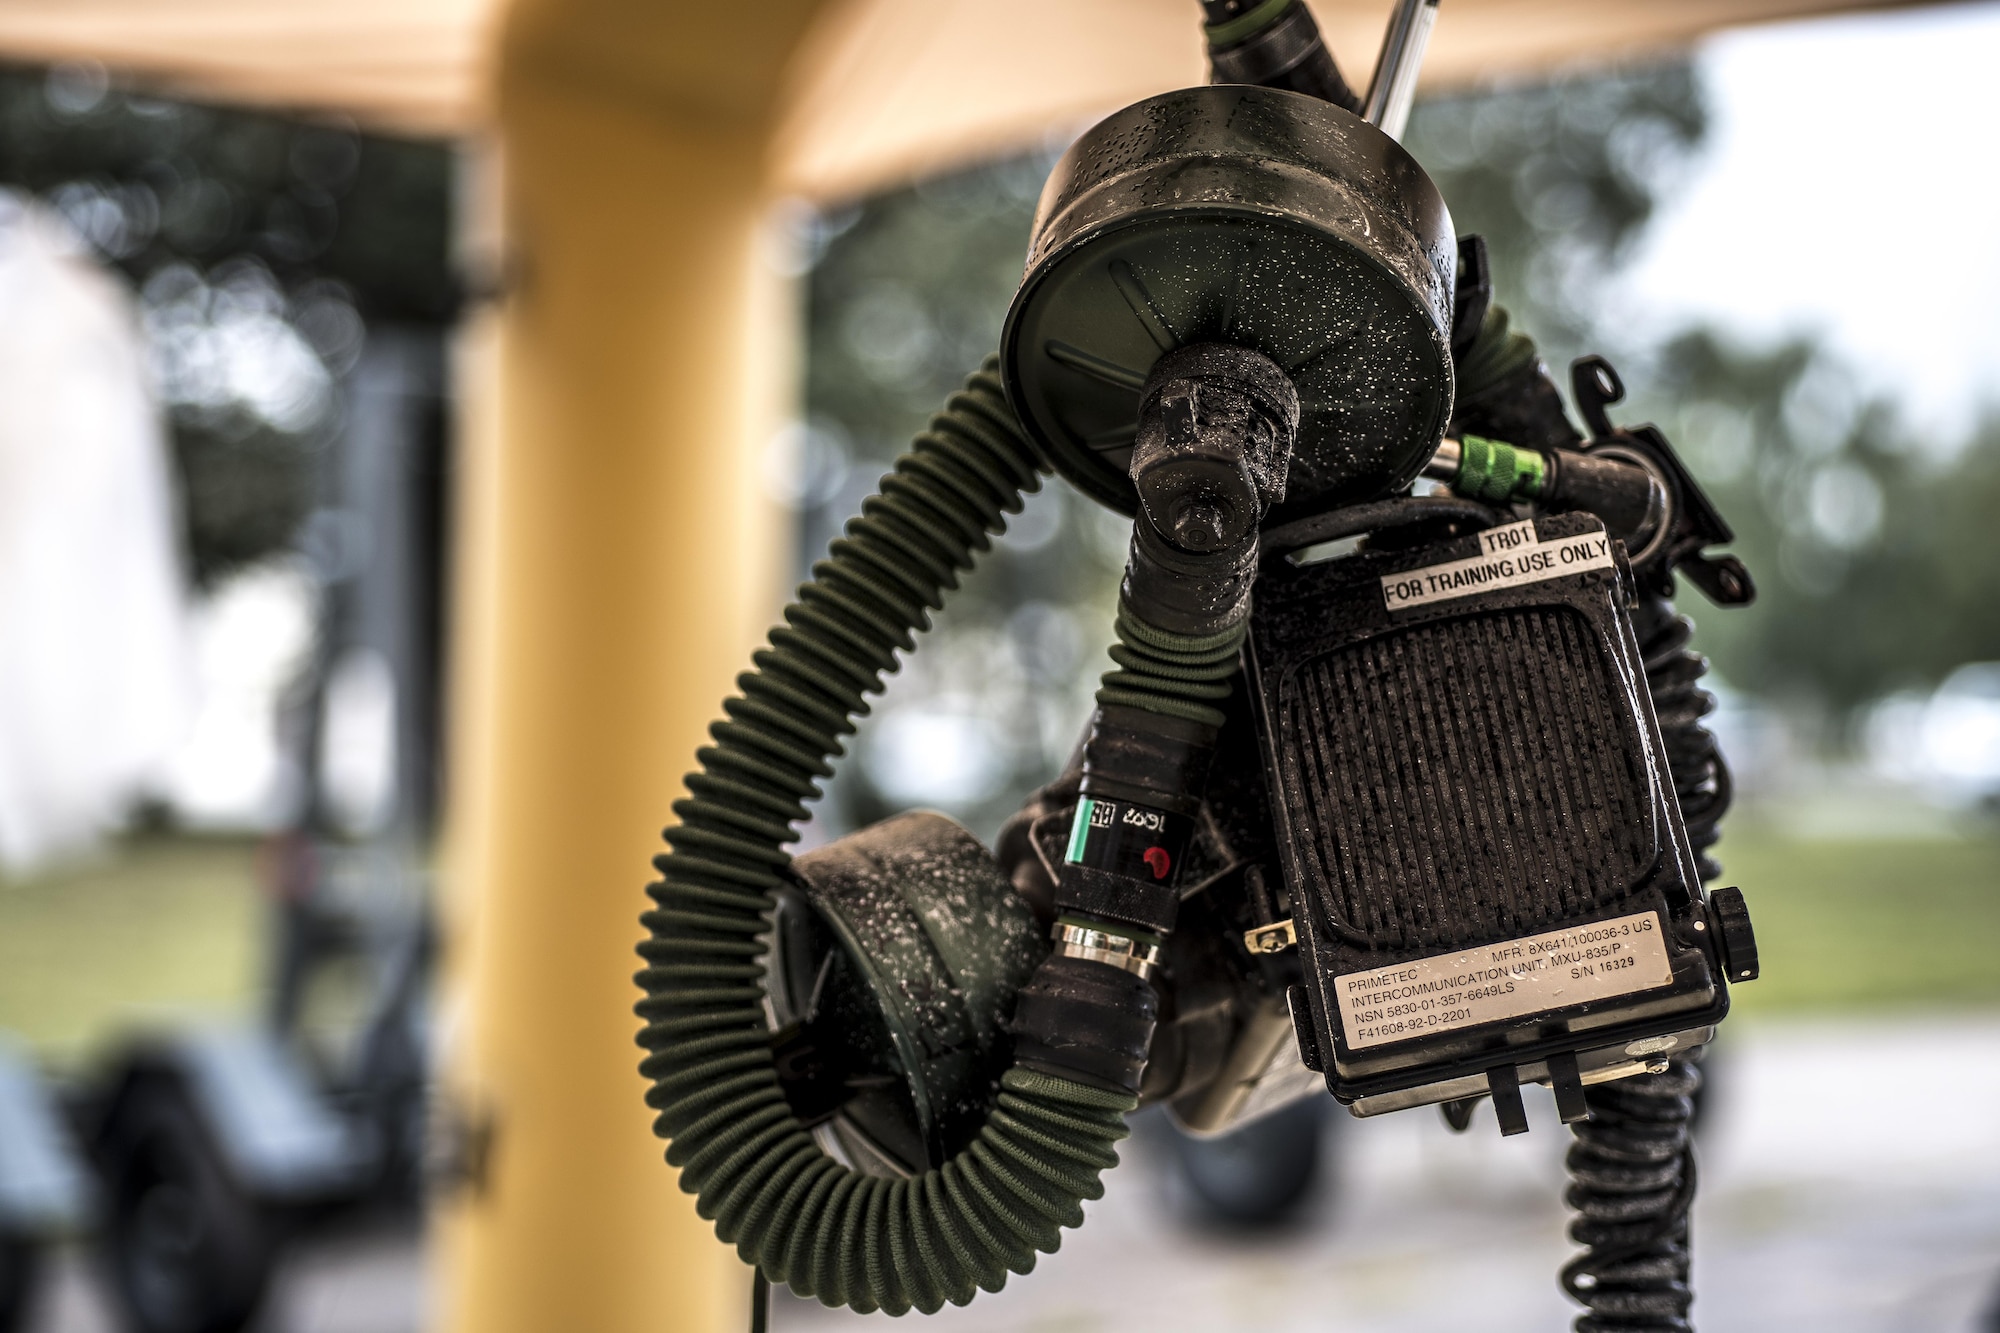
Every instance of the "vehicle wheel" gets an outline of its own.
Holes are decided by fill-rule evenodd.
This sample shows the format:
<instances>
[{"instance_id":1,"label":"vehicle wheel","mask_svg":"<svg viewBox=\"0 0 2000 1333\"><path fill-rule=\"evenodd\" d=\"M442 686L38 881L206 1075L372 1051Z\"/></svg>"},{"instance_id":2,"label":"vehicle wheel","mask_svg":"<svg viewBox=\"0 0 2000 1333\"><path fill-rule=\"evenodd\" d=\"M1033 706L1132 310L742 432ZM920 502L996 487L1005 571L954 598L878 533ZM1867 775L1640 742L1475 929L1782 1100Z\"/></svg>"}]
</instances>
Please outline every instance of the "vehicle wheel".
<instances>
[{"instance_id":1,"label":"vehicle wheel","mask_svg":"<svg viewBox=\"0 0 2000 1333\"><path fill-rule=\"evenodd\" d=\"M1209 1222L1238 1227L1270 1227L1291 1219L1311 1194L1319 1174L1330 1098L1309 1097L1216 1138L1198 1138L1176 1131L1175 1138L1178 1163L1198 1215Z\"/></svg>"},{"instance_id":2,"label":"vehicle wheel","mask_svg":"<svg viewBox=\"0 0 2000 1333\"><path fill-rule=\"evenodd\" d=\"M110 1210L105 1239L115 1286L136 1333L235 1333L251 1321L267 1285L275 1248L268 1218L235 1186L206 1126L178 1080L153 1078L129 1085L100 1138Z\"/></svg>"},{"instance_id":3,"label":"vehicle wheel","mask_svg":"<svg viewBox=\"0 0 2000 1333\"><path fill-rule=\"evenodd\" d=\"M0 1333L13 1333L21 1327L34 1286L40 1258L39 1247L27 1237L0 1232Z\"/></svg>"}]
</instances>

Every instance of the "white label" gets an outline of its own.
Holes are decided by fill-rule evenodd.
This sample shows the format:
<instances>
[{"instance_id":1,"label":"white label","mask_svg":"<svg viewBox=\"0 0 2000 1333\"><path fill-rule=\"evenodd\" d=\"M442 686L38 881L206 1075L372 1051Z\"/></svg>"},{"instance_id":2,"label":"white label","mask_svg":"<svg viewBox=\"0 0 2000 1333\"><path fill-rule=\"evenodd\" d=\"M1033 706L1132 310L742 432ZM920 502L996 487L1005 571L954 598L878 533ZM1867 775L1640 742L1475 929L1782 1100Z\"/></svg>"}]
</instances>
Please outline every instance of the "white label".
<instances>
[{"instance_id":1,"label":"white label","mask_svg":"<svg viewBox=\"0 0 2000 1333\"><path fill-rule=\"evenodd\" d=\"M1489 556L1505 554L1540 544L1533 520L1525 520L1485 530L1480 533L1482 554Z\"/></svg>"},{"instance_id":2,"label":"white label","mask_svg":"<svg viewBox=\"0 0 2000 1333\"><path fill-rule=\"evenodd\" d=\"M1671 985L1672 971L1657 912L1645 912L1335 978L1336 999L1347 1047L1359 1050L1436 1033L1533 1015L1587 1002Z\"/></svg>"},{"instance_id":3,"label":"white label","mask_svg":"<svg viewBox=\"0 0 2000 1333\"><path fill-rule=\"evenodd\" d=\"M1607 534L1589 533L1544 543L1538 539L1531 520L1482 531L1482 553L1478 556L1381 577L1385 606L1393 611L1461 597L1491 589L1519 586L1614 565Z\"/></svg>"}]
</instances>

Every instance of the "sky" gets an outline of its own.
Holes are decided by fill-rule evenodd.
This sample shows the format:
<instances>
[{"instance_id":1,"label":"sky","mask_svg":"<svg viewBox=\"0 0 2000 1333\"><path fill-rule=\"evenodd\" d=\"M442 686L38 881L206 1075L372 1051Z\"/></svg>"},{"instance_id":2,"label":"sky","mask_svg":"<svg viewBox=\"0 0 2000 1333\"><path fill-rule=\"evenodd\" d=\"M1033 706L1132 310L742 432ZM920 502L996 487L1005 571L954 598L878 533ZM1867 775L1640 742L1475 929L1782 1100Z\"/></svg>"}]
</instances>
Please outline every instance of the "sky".
<instances>
[{"instance_id":1,"label":"sky","mask_svg":"<svg viewBox=\"0 0 2000 1333\"><path fill-rule=\"evenodd\" d=\"M1707 322L1760 345L1795 331L1817 332L1852 368L1865 390L1894 397L1906 421L1947 450L1986 410L2000 411L2000 3L1980 3L1741 29L1712 38L1697 53L1713 116L1708 143L1686 179L1661 212L1626 273L1616 308L1655 327Z\"/></svg>"}]
</instances>

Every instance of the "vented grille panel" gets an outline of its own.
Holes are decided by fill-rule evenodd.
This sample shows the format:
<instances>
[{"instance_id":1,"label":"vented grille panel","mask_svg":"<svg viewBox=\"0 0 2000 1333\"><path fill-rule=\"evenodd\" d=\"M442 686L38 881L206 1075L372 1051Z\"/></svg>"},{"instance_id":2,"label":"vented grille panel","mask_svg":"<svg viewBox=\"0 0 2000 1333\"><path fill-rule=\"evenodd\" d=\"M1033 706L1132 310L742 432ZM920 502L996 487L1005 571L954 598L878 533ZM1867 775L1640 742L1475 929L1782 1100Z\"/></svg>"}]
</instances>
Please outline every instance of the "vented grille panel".
<instances>
[{"instance_id":1,"label":"vented grille panel","mask_svg":"<svg viewBox=\"0 0 2000 1333\"><path fill-rule=\"evenodd\" d=\"M1590 624L1573 609L1541 607L1510 610L1411 628L1364 641L1311 661L1291 679L1284 708L1291 800L1302 860L1339 932L1370 948L1444 948L1528 934L1617 901L1654 863L1656 838L1640 755L1631 753L1632 719L1612 685Z\"/></svg>"}]
</instances>

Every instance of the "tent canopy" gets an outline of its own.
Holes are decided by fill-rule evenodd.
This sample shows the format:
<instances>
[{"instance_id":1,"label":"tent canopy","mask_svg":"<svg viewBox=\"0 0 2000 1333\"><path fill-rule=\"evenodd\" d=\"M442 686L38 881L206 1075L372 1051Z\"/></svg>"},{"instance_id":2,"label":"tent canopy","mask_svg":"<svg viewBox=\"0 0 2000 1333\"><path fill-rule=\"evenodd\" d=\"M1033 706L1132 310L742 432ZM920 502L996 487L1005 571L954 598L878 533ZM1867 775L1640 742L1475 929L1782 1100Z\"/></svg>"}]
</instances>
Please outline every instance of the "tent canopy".
<instances>
[{"instance_id":1,"label":"tent canopy","mask_svg":"<svg viewBox=\"0 0 2000 1333\"><path fill-rule=\"evenodd\" d=\"M786 72L770 177L784 190L818 198L850 195L926 172L1020 148L1147 94L1201 80L1203 64L1196 0L832 0L820 7ZM93 59L179 95L346 114L377 128L429 135L478 131L492 117L489 70L503 0L147 0L12 0L0 9L0 51L25 60ZM1869 7L1844 0L1445 0L1424 77L1432 89L1523 75L1582 60L1675 48L1719 27ZM657 21L634 24L633 8L601 0L559 6L563 29L557 38L575 59L576 75L664 72L680 61L633 57L652 38L699 47L717 6L657 5ZM1312 0L1315 11L1352 83L1365 84L1391 0ZM756 41L755 20L727 26L732 40ZM696 93L727 100L726 89Z\"/></svg>"}]
</instances>

